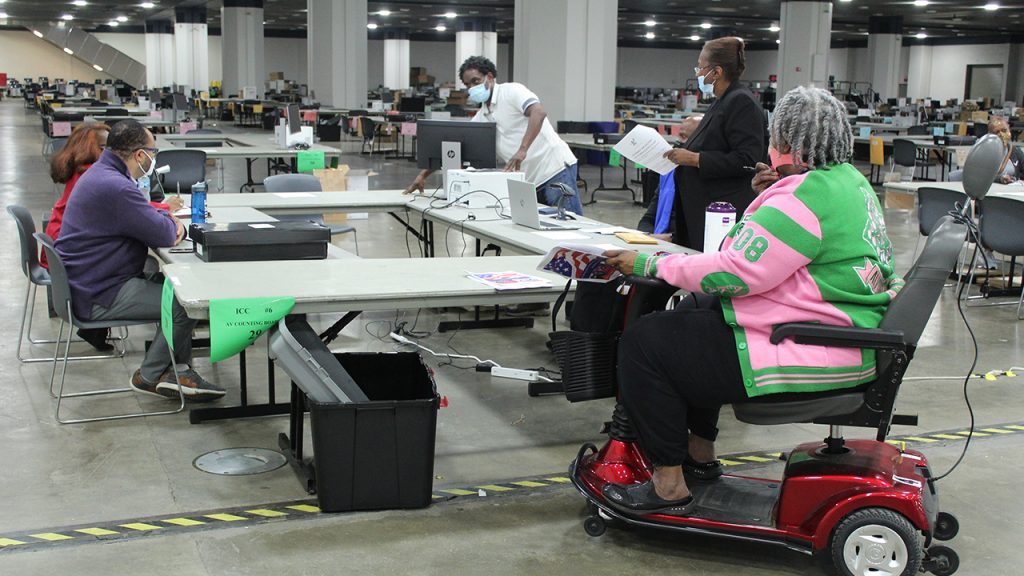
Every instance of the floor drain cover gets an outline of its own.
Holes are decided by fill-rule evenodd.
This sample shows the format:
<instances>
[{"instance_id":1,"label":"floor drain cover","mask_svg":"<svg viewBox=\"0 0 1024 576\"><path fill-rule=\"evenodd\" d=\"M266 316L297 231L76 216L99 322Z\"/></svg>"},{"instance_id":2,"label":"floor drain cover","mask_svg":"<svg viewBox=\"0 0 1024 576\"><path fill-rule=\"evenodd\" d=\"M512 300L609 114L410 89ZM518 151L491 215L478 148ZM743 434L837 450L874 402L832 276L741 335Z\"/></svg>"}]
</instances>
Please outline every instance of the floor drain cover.
<instances>
[{"instance_id":1,"label":"floor drain cover","mask_svg":"<svg viewBox=\"0 0 1024 576\"><path fill-rule=\"evenodd\" d=\"M222 475L248 475L264 473L275 470L285 465L286 459L282 454L273 450L261 448L231 448L214 451L204 454L196 458L193 463L194 467L208 473Z\"/></svg>"}]
</instances>

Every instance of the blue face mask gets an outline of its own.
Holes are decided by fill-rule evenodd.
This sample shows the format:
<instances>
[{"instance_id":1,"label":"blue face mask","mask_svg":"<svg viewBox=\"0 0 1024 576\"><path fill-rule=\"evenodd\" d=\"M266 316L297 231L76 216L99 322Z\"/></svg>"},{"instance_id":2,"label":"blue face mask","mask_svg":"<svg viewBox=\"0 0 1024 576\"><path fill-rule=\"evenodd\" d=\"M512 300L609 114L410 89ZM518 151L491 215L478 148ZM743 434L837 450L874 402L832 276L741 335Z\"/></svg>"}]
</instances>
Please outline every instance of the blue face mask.
<instances>
[{"instance_id":1,"label":"blue face mask","mask_svg":"<svg viewBox=\"0 0 1024 576\"><path fill-rule=\"evenodd\" d=\"M149 175L144 175L136 181L139 190L147 194L150 192L151 185L151 181Z\"/></svg>"},{"instance_id":2,"label":"blue face mask","mask_svg":"<svg viewBox=\"0 0 1024 576\"><path fill-rule=\"evenodd\" d=\"M479 104L483 104L489 101L491 94L491 90L486 87L486 81L469 89L468 94L469 99L474 102Z\"/></svg>"},{"instance_id":3,"label":"blue face mask","mask_svg":"<svg viewBox=\"0 0 1024 576\"><path fill-rule=\"evenodd\" d=\"M701 93L708 95L713 94L714 90L714 81L710 84L705 84L704 79L706 75L697 76L698 83L698 87Z\"/></svg>"}]
</instances>

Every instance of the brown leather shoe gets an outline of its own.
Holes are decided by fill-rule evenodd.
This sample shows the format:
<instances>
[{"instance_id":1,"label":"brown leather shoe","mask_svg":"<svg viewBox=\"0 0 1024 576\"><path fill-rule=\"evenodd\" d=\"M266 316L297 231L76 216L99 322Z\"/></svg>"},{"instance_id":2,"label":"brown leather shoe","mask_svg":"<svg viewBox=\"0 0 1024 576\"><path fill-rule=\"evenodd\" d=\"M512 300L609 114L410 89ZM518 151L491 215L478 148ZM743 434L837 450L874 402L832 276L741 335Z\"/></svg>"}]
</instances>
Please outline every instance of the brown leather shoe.
<instances>
[{"instance_id":1,"label":"brown leather shoe","mask_svg":"<svg viewBox=\"0 0 1024 576\"><path fill-rule=\"evenodd\" d=\"M136 370L130 380L130 387L137 392L162 398L169 398L176 397L178 393L174 392L174 396L170 396L159 389L157 383L151 383L147 382L142 378L140 370Z\"/></svg>"},{"instance_id":2,"label":"brown leather shoe","mask_svg":"<svg viewBox=\"0 0 1024 576\"><path fill-rule=\"evenodd\" d=\"M191 368L185 368L178 371L178 384L180 384L182 394L186 400L194 402L207 402L222 398L225 394L225 390L207 381ZM178 386L175 382L173 369L169 369L161 377L156 386L157 391L161 394L168 397L177 398L178 394Z\"/></svg>"}]
</instances>

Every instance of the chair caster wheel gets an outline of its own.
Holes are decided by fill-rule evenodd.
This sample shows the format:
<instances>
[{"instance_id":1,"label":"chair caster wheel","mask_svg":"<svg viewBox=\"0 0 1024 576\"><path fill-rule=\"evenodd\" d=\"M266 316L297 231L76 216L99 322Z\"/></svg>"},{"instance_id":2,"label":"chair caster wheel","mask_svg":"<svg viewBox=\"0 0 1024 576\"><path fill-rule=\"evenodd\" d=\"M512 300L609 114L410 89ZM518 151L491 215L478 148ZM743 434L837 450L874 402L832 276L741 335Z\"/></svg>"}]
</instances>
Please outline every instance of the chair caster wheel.
<instances>
[{"instance_id":1,"label":"chair caster wheel","mask_svg":"<svg viewBox=\"0 0 1024 576\"><path fill-rule=\"evenodd\" d=\"M927 549L927 555L922 564L922 569L937 576L949 576L953 574L958 570L959 564L959 558L957 553L949 547L941 546L932 546Z\"/></svg>"},{"instance_id":2,"label":"chair caster wheel","mask_svg":"<svg viewBox=\"0 0 1024 576\"><path fill-rule=\"evenodd\" d=\"M592 537L600 537L606 531L606 523L600 516L594 515L585 519L583 526L586 533Z\"/></svg>"}]
</instances>

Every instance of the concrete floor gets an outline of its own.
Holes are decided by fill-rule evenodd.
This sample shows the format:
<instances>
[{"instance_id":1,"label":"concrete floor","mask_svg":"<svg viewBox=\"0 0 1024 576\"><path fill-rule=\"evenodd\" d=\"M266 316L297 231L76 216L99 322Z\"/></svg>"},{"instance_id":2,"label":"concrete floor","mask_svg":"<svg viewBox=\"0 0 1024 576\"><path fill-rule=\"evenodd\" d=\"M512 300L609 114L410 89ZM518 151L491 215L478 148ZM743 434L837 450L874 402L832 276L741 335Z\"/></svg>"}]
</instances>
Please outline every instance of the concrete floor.
<instances>
[{"instance_id":1,"label":"concrete floor","mask_svg":"<svg viewBox=\"0 0 1024 576\"><path fill-rule=\"evenodd\" d=\"M583 501L571 487L564 486L458 499L421 510L322 515L305 519L190 532L157 532L126 541L0 547L0 574L330 574L339 572L365 574L613 574L665 571L681 574L823 574L822 568L806 556L772 547L645 531L612 529L599 540L582 533ZM5 438L0 490L5 496L0 522L0 538L70 526L119 523L168 514L188 516L223 508L250 507L308 498L289 467L252 477L209 476L191 466L197 456L215 449L249 446L276 448L276 436L287 429L286 417L189 424L186 414L73 426L57 426L47 391L48 364L19 364L13 352L26 279L19 271L15 224L5 216L0 223L10 248L0 255L0 291L10 303L0 310L5 335L0 342L0 434ZM581 443L602 441L598 430L613 406L610 400L570 404L560 397L528 398L523 384L428 361L450 406L438 414L434 486L478 486L526 476L562 474ZM1012 574L1020 570L1009 551L1021 541L1024 508L1014 490L1021 465L1013 456L1024 444L1023 432L976 437L962 466L939 486L943 507L959 517L963 531L950 545L961 554L961 574ZM900 399L901 412L920 413L920 426L894 429L900 436L966 428L969 419L960 390L974 350L949 290L943 296L922 341ZM0 103L0 196L4 205L24 204L39 218L57 198L42 156L38 116L17 101ZM456 350L516 367L554 366L543 345L550 325L540 320L533 330L470 331L431 335L422 342L436 351ZM1021 366L1021 327L1011 307L971 308L967 314L982 349L977 372ZM719 453L785 451L796 443L821 438L825 431L817 426L754 427L736 422L728 408L722 415ZM973 380L969 389L979 427L1021 422L1021 389L1016 379L1001 377L993 381ZM147 330L134 329L126 359L70 365L69 386L79 388L125 383L140 361ZM414 322L416 311L368 314L347 328L333 346L340 351L386 351L394 347L380 338L396 320ZM387 215L376 214L356 223L363 257L406 257L403 229ZM374 168L373 188L403 188L416 172L412 163L347 154L342 160L356 168ZM587 214L614 224L634 225L641 212L616 192L603 192ZM917 232L916 222L901 211L885 215L904 271L910 263ZM159 406L162 401L127 395L78 401L81 415ZM214 366L201 356L194 363L203 374L228 388L224 406L238 402L238 362L232 359ZM963 442L951 441L923 445L936 471L944 471L959 455ZM264 400L266 377L260 341L249 358L250 395ZM226 190L237 190L244 176L244 163L228 161L225 170ZM439 320L457 316L422 310L416 328L431 332ZM39 320L38 334L56 333L56 323ZM760 471L769 476L781 476L782 465L772 463ZM286 377L278 371L278 397L287 395ZM587 165L581 172L594 186L598 170ZM453 232L449 240L453 254L461 251L462 243ZM48 347L33 347L35 355L52 353ZM326 326L334 317L318 317L313 321ZM619 172L608 171L609 182L618 183ZM35 317L45 318L45 308L39 303ZM868 432L849 430L847 436L868 436Z\"/></svg>"}]
</instances>

